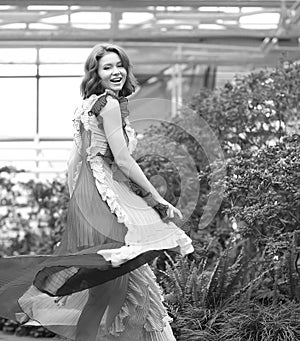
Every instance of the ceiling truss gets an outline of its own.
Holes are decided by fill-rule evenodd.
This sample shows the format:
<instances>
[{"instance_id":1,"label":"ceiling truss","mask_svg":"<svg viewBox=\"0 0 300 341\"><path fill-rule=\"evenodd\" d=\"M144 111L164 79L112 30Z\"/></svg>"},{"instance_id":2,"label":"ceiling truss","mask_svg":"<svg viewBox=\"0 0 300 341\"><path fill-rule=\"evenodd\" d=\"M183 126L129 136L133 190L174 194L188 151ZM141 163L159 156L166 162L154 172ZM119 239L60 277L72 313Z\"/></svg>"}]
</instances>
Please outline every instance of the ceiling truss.
<instances>
[{"instance_id":1,"label":"ceiling truss","mask_svg":"<svg viewBox=\"0 0 300 341\"><path fill-rule=\"evenodd\" d=\"M262 0L234 1L222 0L187 0L183 1L169 0L152 1L144 0L80 0L28 0L0 1L0 47L42 46L73 47L91 46L99 42L105 41L118 43L132 50L134 62L139 64L148 63L158 64L164 63L212 63L220 65L249 64L275 64L283 53L291 60L300 59L300 0L284 0L280 1ZM256 28L243 25L243 20L251 15L257 15L267 19L272 13L279 18L277 23ZM89 18L99 14L99 20L80 22L80 17L83 13ZM144 16L145 20L126 21L126 16L133 16Z\"/></svg>"}]
</instances>

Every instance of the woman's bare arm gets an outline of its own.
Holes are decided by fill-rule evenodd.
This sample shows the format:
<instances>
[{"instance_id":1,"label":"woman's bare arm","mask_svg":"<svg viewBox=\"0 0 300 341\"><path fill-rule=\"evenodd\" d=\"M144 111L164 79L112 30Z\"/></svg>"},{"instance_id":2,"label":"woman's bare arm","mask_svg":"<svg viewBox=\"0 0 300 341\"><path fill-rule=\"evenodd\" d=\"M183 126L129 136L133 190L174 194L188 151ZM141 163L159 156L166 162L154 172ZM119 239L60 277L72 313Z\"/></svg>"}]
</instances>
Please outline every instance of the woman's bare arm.
<instances>
[{"instance_id":1,"label":"woman's bare arm","mask_svg":"<svg viewBox=\"0 0 300 341\"><path fill-rule=\"evenodd\" d=\"M147 178L139 166L129 152L127 146L123 133L121 116L119 104L117 100L112 98L113 97L108 97L106 106L102 109L101 115L103 118L103 123L104 129L109 145L114 157L115 162L124 174L133 181L144 189L145 191L150 192L155 199L158 200L163 199L154 187Z\"/></svg>"},{"instance_id":2,"label":"woman's bare arm","mask_svg":"<svg viewBox=\"0 0 300 341\"><path fill-rule=\"evenodd\" d=\"M121 114L119 104L117 100L111 97L108 97L106 106L102 109L101 114L103 121L104 130L111 150L113 154L115 162L124 174L147 192L150 192L154 199L159 202L168 206L169 206L167 213L170 218L174 218L175 212L182 219L182 215L180 211L164 199L158 192L145 175L142 170L130 154L128 150L127 145L123 133Z\"/></svg>"}]
</instances>

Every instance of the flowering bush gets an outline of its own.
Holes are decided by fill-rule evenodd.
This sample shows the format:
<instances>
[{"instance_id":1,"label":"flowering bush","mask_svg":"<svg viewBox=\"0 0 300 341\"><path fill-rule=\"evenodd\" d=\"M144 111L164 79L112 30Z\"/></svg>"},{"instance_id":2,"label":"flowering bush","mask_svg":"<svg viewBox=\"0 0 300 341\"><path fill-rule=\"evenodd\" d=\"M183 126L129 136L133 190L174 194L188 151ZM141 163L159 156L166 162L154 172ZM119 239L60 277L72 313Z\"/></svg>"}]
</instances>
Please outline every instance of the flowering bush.
<instances>
[{"instance_id":1,"label":"flowering bush","mask_svg":"<svg viewBox=\"0 0 300 341\"><path fill-rule=\"evenodd\" d=\"M295 230L300 229L300 161L299 157L300 153L300 135L295 135L284 138L282 142L278 143L274 146L261 148L258 152L254 154L248 151L240 152L233 158L228 160L228 171L226 180L226 196L224 204L224 213L228 213L236 222L236 230L245 237L250 236L261 242L268 242L273 250L279 247L279 240L284 247L286 239L291 240L291 236Z\"/></svg>"},{"instance_id":2,"label":"flowering bush","mask_svg":"<svg viewBox=\"0 0 300 341\"><path fill-rule=\"evenodd\" d=\"M26 173L14 169L5 167L0 170L0 241L0 254L7 255L51 253L55 245L60 239L61 232L64 227L66 216L66 210L68 199L68 195L67 188L64 181L56 180L49 182L40 182L32 179L25 181L19 179L26 178Z\"/></svg>"},{"instance_id":3,"label":"flowering bush","mask_svg":"<svg viewBox=\"0 0 300 341\"><path fill-rule=\"evenodd\" d=\"M236 77L233 82L229 82L222 88L216 91L207 90L203 93L194 97L191 106L209 125L217 135L220 142L225 152L230 154L232 151L247 150L245 149L256 150L262 146L272 144L288 133L299 131L300 125L300 65L296 63L282 62L275 69L269 70L254 71L248 75L240 77Z\"/></svg>"}]
</instances>

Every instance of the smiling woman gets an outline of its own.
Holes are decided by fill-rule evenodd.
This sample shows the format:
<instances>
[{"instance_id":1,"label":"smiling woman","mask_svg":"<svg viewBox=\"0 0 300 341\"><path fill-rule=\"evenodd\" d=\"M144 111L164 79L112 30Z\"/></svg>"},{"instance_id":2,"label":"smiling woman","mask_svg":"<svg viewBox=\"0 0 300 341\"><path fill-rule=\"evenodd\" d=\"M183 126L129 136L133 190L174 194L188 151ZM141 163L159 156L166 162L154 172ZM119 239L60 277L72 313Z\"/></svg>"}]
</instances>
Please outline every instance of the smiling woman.
<instances>
[{"instance_id":1,"label":"smiling woman","mask_svg":"<svg viewBox=\"0 0 300 341\"><path fill-rule=\"evenodd\" d=\"M117 45L96 45L85 62L85 74L81 84L82 102L75 111L73 122L74 142L68 165L68 181L70 196L67 225L59 245L53 255L37 256L22 256L0 259L0 315L24 323L33 320L62 336L75 341L175 341L169 322L171 320L162 302L162 298L153 273L147 263L167 249L176 251L183 255L193 252L191 240L171 219L177 215L182 218L181 212L162 197L148 180L132 156L137 140L128 118L127 97L134 92L136 84L127 54ZM137 195L133 184L142 189L146 195ZM154 207L164 207L164 220Z\"/></svg>"},{"instance_id":2,"label":"smiling woman","mask_svg":"<svg viewBox=\"0 0 300 341\"><path fill-rule=\"evenodd\" d=\"M127 72L118 54L114 53L115 52L110 52L103 56L99 62L98 72L103 88L109 89L113 91L118 95L122 89L126 81L127 76Z\"/></svg>"},{"instance_id":3,"label":"smiling woman","mask_svg":"<svg viewBox=\"0 0 300 341\"><path fill-rule=\"evenodd\" d=\"M117 46L113 45L107 45L104 49L104 45L96 45L87 59L84 66L85 74L81 86L81 93L83 98L87 98L94 94L99 95L103 93L107 85L107 88L114 91L113 87L117 84L111 82L112 79L118 77L122 77L121 83L116 88L118 96L123 96L125 97L130 95L135 91L136 81L132 71L132 67L128 57L124 50Z\"/></svg>"}]
</instances>

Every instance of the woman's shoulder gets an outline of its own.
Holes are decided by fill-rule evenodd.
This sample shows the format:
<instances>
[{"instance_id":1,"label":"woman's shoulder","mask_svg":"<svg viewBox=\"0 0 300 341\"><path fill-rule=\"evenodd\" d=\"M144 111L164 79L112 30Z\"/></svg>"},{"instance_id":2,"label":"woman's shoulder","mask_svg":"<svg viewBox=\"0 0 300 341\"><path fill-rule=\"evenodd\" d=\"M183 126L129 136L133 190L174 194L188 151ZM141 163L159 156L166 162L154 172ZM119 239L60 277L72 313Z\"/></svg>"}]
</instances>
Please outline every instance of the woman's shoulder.
<instances>
[{"instance_id":1,"label":"woman's shoulder","mask_svg":"<svg viewBox=\"0 0 300 341\"><path fill-rule=\"evenodd\" d=\"M89 111L90 116L91 115L95 115L97 118L100 113L102 109L108 105L115 105L119 102L119 98L118 97L112 90L106 89L105 92L98 96L95 95L96 97L94 102L92 106Z\"/></svg>"}]
</instances>

